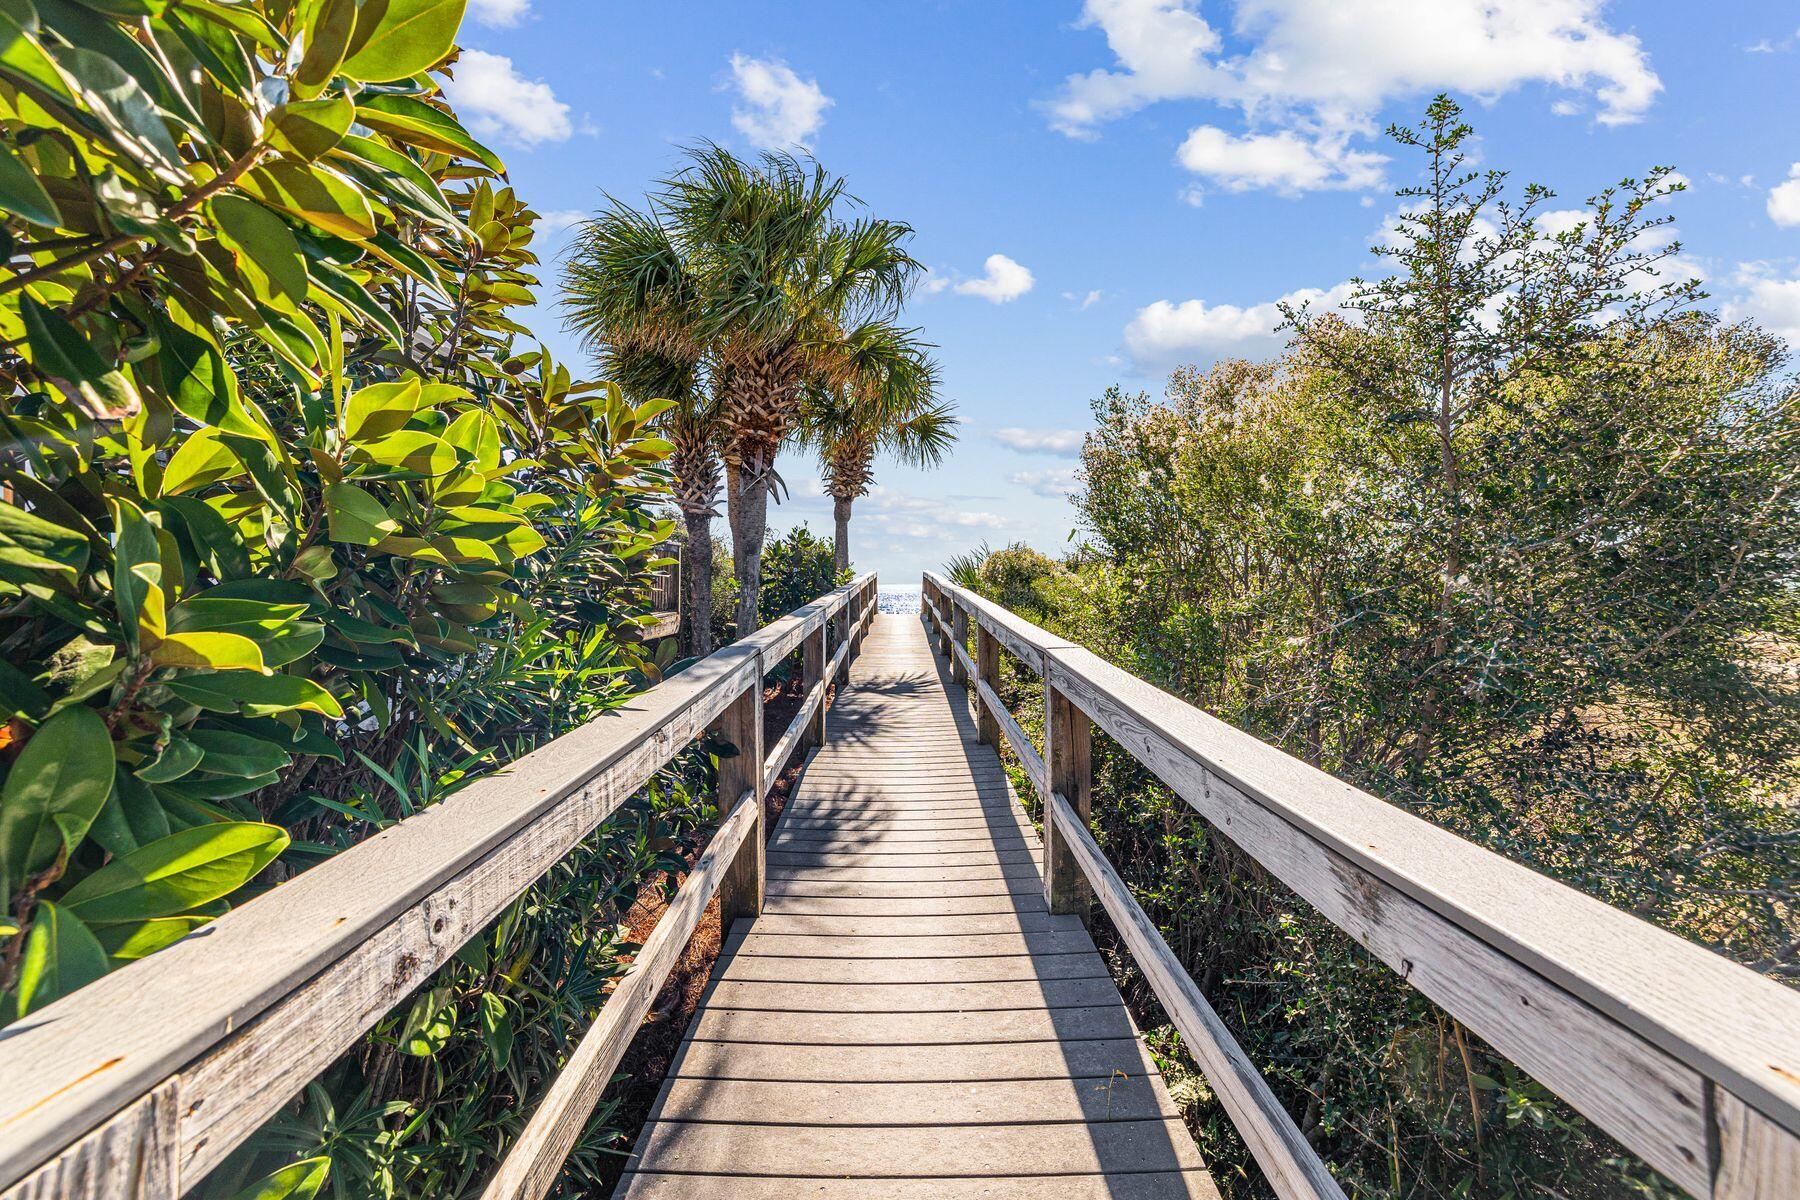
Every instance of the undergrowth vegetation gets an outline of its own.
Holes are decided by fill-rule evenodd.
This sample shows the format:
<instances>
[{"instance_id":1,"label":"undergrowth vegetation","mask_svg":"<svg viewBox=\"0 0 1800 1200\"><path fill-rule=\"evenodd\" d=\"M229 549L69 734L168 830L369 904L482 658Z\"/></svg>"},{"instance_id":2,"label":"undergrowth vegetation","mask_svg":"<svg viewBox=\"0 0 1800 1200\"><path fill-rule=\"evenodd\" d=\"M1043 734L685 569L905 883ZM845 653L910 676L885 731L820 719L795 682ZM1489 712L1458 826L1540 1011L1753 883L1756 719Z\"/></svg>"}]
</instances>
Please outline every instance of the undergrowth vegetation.
<instances>
[{"instance_id":1,"label":"undergrowth vegetation","mask_svg":"<svg viewBox=\"0 0 1800 1200\"><path fill-rule=\"evenodd\" d=\"M1665 171L1596 196L1575 221L1540 221L1551 195L1536 187L1508 204L1501 174L1464 171L1459 150L1469 131L1443 99L1418 129L1395 131L1426 166L1385 255L1393 272L1360 286L1350 316L1290 312L1291 347L1277 361L1177 370L1162 401L1112 390L1096 402L1075 502L1087 537L1063 562L1017 546L951 564L959 581L1287 751L1444 827L1786 982L1800 984L1800 824L1793 801L1800 732L1791 658L1800 531L1800 397L1776 337L1705 314L1659 233L1671 184ZM1094 827L1109 856L1352 1197L1611 1197L1680 1194L1410 988L1276 881L1104 737L1095 746ZM1165 1027L1154 1034L1220 1185L1233 1197L1267 1194L1241 1143ZM1008 701L1035 736L1041 723L1041 684L1008 671ZM1128 993L1155 1024L1155 999L1119 953Z\"/></svg>"}]
</instances>

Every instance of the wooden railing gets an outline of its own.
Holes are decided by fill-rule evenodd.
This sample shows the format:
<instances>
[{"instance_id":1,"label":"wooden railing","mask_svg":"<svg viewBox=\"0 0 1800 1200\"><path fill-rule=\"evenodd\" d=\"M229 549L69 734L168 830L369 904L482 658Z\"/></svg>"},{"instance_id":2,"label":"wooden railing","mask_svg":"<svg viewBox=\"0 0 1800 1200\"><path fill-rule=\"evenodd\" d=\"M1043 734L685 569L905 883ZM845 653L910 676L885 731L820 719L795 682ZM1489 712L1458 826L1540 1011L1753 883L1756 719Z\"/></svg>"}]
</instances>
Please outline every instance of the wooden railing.
<instances>
[{"instance_id":1,"label":"wooden railing","mask_svg":"<svg viewBox=\"0 0 1800 1200\"><path fill-rule=\"evenodd\" d=\"M285 883L163 951L124 968L0 1030L0 1200L171 1200L189 1189L632 795L690 741L710 730L740 752L721 760L717 788L722 822L709 847L538 1107L485 1194L490 1199L541 1196L547 1191L626 1047L715 891L726 921L761 911L764 870L763 793L790 755L823 742L826 689L853 653L876 609L875 576L866 575L684 670L638 698ZM806 703L769 755L763 754L763 675L797 649L803 650ZM835 631L836 650L827 658L827 625Z\"/></svg>"},{"instance_id":2,"label":"wooden railing","mask_svg":"<svg viewBox=\"0 0 1800 1200\"><path fill-rule=\"evenodd\" d=\"M981 740L1009 742L1044 803L1045 879L1052 911L1087 913L1092 887L1277 1193L1284 1197L1338 1197L1340 1190L1096 845L1088 829L1090 729L1096 725L1250 856L1438 1005L1687 1192L1704 1200L1792 1200L1800 1195L1800 993L1438 828L1267 745L935 574L924 576L922 609L956 680L972 686ZM1006 711L996 690L1002 648L1045 683L1045 744L1040 752Z\"/></svg>"}]
</instances>

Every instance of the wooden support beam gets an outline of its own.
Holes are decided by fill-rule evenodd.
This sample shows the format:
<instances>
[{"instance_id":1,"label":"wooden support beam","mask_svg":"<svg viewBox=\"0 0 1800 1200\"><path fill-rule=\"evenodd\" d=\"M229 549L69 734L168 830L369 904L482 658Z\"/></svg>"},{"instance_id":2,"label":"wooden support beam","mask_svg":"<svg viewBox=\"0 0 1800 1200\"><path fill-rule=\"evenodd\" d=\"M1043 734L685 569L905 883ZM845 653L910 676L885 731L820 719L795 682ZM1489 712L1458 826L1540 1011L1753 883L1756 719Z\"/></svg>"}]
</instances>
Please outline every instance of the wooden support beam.
<instances>
[{"instance_id":1,"label":"wooden support beam","mask_svg":"<svg viewBox=\"0 0 1800 1200\"><path fill-rule=\"evenodd\" d=\"M826 628L822 625L808 636L803 647L803 688L809 703L814 689L822 692L829 682L826 678L827 657ZM826 738L826 707L821 693L820 702L812 707L812 715L801 737L801 747L816 747L824 745Z\"/></svg>"},{"instance_id":2,"label":"wooden support beam","mask_svg":"<svg viewBox=\"0 0 1800 1200\"><path fill-rule=\"evenodd\" d=\"M966 687L969 682L969 674L962 660L966 655L965 647L968 633L968 619L967 610L961 605L952 600L951 605L952 618L949 644L962 654L952 653L950 666L953 681Z\"/></svg>"},{"instance_id":3,"label":"wooden support beam","mask_svg":"<svg viewBox=\"0 0 1800 1200\"><path fill-rule=\"evenodd\" d=\"M999 683L999 643L992 633L978 623L975 635L976 643L977 685L975 689L978 741L983 744L997 745L1001 736L1000 724L988 701L988 695L996 694Z\"/></svg>"},{"instance_id":4,"label":"wooden support beam","mask_svg":"<svg viewBox=\"0 0 1800 1200\"><path fill-rule=\"evenodd\" d=\"M728 811L736 798L749 790L756 804L756 826L733 857L719 890L722 928L726 932L737 917L756 917L762 910L766 874L764 809L763 684L760 664L749 686L727 706L709 729L710 735L736 749L736 755L719 760L715 795L720 812Z\"/></svg>"},{"instance_id":5,"label":"wooden support beam","mask_svg":"<svg viewBox=\"0 0 1800 1200\"><path fill-rule=\"evenodd\" d=\"M1074 817L1085 830L1091 817L1091 727L1088 717L1059 690L1047 684L1045 688L1046 709L1045 734L1046 775L1050 794L1064 797ZM1077 858L1071 853L1066 834L1047 818L1044 823L1044 852L1043 871L1047 900L1051 913L1080 915L1085 921L1095 897Z\"/></svg>"}]
</instances>

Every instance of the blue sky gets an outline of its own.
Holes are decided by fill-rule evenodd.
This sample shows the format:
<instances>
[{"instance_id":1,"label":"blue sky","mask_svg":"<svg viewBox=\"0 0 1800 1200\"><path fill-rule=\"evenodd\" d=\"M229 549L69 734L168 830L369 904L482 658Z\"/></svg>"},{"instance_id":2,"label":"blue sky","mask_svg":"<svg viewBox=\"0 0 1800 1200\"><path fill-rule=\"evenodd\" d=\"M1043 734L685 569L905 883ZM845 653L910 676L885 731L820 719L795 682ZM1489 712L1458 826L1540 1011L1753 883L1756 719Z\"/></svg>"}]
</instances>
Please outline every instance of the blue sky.
<instances>
[{"instance_id":1,"label":"blue sky","mask_svg":"<svg viewBox=\"0 0 1800 1200\"><path fill-rule=\"evenodd\" d=\"M472 0L453 97L461 113L504 154L519 191L560 227L593 208L603 190L633 199L679 163L681 143L709 137L744 152L771 145L806 146L876 212L916 226L915 254L933 269L906 315L934 343L965 424L953 460L930 474L884 466L877 493L859 502L851 540L857 563L902 586L970 545L1023 540L1055 553L1076 525L1066 500L1091 400L1113 383L1156 392L1171 365L1274 352L1274 300L1313 288L1325 297L1371 263L1367 250L1414 168L1378 132L1390 121L1415 121L1430 94L1449 89L1470 110L1482 162L1554 188L1568 209L1602 186L1662 163L1678 168L1691 189L1669 201L1684 248L1675 269L1698 273L1727 317L1751 317L1800 341L1800 0L1630 0L973 0L893 4L834 1L621 4L613 0ZM830 529L813 462L788 455L781 469L793 492L772 522ZM552 348L577 363L582 356L548 310L537 318Z\"/></svg>"}]
</instances>

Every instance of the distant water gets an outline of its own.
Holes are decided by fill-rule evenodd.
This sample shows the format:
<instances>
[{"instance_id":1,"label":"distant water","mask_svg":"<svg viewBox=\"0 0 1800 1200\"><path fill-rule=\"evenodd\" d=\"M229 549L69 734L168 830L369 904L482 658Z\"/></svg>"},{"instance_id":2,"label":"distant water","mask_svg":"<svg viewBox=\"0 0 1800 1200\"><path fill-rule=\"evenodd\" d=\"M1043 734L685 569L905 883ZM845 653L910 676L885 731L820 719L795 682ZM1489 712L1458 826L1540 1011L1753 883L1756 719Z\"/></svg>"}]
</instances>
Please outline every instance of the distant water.
<instances>
[{"instance_id":1,"label":"distant water","mask_svg":"<svg viewBox=\"0 0 1800 1200\"><path fill-rule=\"evenodd\" d=\"M885 614L915 614L920 612L920 590L916 587L908 589L882 590L878 591L878 611Z\"/></svg>"}]
</instances>

